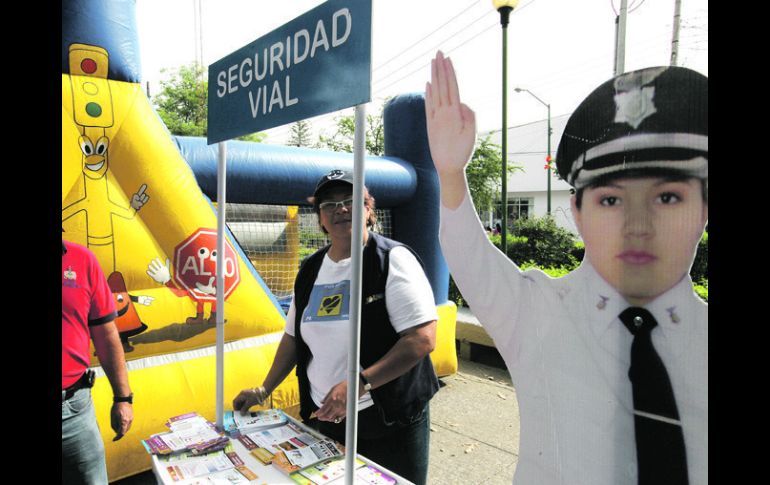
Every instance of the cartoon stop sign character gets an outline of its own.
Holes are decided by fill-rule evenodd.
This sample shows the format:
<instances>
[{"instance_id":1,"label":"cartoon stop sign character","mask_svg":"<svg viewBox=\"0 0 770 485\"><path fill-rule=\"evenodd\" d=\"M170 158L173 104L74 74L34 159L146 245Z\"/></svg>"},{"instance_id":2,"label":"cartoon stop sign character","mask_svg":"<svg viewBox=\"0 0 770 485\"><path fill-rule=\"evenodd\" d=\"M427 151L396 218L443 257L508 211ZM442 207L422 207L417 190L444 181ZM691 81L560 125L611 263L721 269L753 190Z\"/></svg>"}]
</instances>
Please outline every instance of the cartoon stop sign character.
<instances>
[{"instance_id":1,"label":"cartoon stop sign character","mask_svg":"<svg viewBox=\"0 0 770 485\"><path fill-rule=\"evenodd\" d=\"M200 228L175 248L173 281L180 287L185 288L196 300L216 302L216 290L215 286L218 257L216 248L217 236L215 230ZM224 264L225 282L224 297L226 300L241 280L235 252L229 242L225 239L225 253Z\"/></svg>"},{"instance_id":2,"label":"cartoon stop sign character","mask_svg":"<svg viewBox=\"0 0 770 485\"><path fill-rule=\"evenodd\" d=\"M200 228L175 247L174 254L174 263L173 282L170 274L168 258L165 265L157 258L149 264L147 273L156 281L167 286L176 292L180 289L185 290L188 296L197 302L196 316L187 319L187 323L207 323L203 317L205 302L211 302L211 311L207 322L211 324L216 323L216 301L217 297L216 278L217 264L220 259L217 254L216 243L216 231L212 229ZM239 268L235 252L229 241L225 240L224 277L225 282L224 299L226 300L240 282Z\"/></svg>"}]
</instances>

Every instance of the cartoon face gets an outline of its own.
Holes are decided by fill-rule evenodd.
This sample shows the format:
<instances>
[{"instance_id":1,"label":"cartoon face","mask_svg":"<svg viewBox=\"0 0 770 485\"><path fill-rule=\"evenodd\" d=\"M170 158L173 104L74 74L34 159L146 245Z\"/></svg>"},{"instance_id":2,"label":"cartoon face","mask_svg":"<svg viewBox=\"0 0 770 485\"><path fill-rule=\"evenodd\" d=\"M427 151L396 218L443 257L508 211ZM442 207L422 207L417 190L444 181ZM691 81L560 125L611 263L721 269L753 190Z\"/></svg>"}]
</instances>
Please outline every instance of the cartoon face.
<instances>
[{"instance_id":1,"label":"cartoon face","mask_svg":"<svg viewBox=\"0 0 770 485\"><path fill-rule=\"evenodd\" d=\"M108 278L108 286L109 286L114 298L118 315L115 321L116 326L121 333L130 332L134 332L143 327L132 301L128 293L125 282L121 273L117 272L112 272Z\"/></svg>"},{"instance_id":2,"label":"cartoon face","mask_svg":"<svg viewBox=\"0 0 770 485\"><path fill-rule=\"evenodd\" d=\"M78 140L83 157L84 165L83 171L85 175L92 179L98 179L104 176L108 167L107 152L108 154L109 139L103 135L94 143L87 135L81 135Z\"/></svg>"},{"instance_id":3,"label":"cartoon face","mask_svg":"<svg viewBox=\"0 0 770 485\"><path fill-rule=\"evenodd\" d=\"M240 281L237 256L230 243L225 240L225 248L224 257L220 257L217 247L216 230L200 228L177 246L174 251L174 269L173 278L175 285L188 291L193 299L216 301L215 290L216 285L215 280L218 264L221 260L223 265L225 298L233 291Z\"/></svg>"},{"instance_id":4,"label":"cartoon face","mask_svg":"<svg viewBox=\"0 0 770 485\"><path fill-rule=\"evenodd\" d=\"M127 293L112 293L115 300L118 317L120 317L124 315L128 312L130 301Z\"/></svg>"}]
</instances>

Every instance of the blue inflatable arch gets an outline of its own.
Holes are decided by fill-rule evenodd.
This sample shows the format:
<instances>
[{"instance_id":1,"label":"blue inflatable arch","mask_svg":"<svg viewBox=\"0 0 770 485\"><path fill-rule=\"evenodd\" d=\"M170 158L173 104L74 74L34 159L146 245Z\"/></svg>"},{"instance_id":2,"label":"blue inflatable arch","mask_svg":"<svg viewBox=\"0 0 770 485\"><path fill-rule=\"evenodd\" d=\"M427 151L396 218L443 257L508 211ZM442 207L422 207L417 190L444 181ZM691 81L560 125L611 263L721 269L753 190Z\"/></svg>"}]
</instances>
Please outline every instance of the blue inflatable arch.
<instances>
[{"instance_id":1,"label":"blue inflatable arch","mask_svg":"<svg viewBox=\"0 0 770 485\"><path fill-rule=\"evenodd\" d=\"M393 238L411 246L422 258L437 304L446 303L448 294L448 269L441 253L437 238L439 222L438 206L439 200L438 181L428 147L422 95L401 95L390 100L384 111L385 141L385 156L366 156L365 183L377 202L378 208L391 208L393 220ZM318 179L324 174L335 168L353 170L353 154L231 140L227 142L227 202L239 203L307 205L307 197L311 195ZM208 145L204 137L174 137L181 153L192 169L203 193L215 202L217 195L217 145Z\"/></svg>"}]
</instances>

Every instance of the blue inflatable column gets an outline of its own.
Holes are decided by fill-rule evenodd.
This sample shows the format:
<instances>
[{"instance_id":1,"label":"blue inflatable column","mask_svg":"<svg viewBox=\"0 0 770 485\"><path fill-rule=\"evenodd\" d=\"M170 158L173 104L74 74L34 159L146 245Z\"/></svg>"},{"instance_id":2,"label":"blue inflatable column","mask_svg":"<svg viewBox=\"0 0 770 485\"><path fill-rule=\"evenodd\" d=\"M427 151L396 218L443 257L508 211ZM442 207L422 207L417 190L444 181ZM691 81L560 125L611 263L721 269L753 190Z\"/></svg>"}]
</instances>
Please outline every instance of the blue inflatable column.
<instances>
[{"instance_id":1,"label":"blue inflatable column","mask_svg":"<svg viewBox=\"0 0 770 485\"><path fill-rule=\"evenodd\" d=\"M141 82L138 33L136 27L135 0L68 0L62 2L62 43L61 50L63 74L78 74L78 72L71 73L69 63L69 49L72 44L85 44L99 47L107 51L109 58L107 79L135 83Z\"/></svg>"},{"instance_id":2,"label":"blue inflatable column","mask_svg":"<svg viewBox=\"0 0 770 485\"><path fill-rule=\"evenodd\" d=\"M438 176L435 170L429 149L423 97L421 93L398 95L389 101L384 109L384 141L385 157L398 157L412 164L416 173L417 185L414 195L409 201L392 208L394 233L393 238L411 246L422 258L437 304L444 304L448 298L449 271L441 251L438 239L439 221L439 189Z\"/></svg>"}]
</instances>

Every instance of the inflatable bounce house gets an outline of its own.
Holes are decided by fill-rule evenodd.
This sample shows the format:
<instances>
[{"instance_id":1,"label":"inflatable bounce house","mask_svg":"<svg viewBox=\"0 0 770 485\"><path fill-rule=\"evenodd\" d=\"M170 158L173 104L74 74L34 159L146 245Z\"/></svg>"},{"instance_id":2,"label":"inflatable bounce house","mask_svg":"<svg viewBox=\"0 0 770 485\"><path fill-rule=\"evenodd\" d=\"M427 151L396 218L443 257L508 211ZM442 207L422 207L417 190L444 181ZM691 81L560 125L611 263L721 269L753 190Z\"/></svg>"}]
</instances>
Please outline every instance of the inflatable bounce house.
<instances>
[{"instance_id":1,"label":"inflatable bounce house","mask_svg":"<svg viewBox=\"0 0 770 485\"><path fill-rule=\"evenodd\" d=\"M227 208L229 227L224 255L216 255L216 145L208 146L205 139L171 136L141 89L134 0L72 0L62 3L62 238L89 247L98 257L116 301L119 315L116 321L126 354L130 383L135 395L133 427L125 438L113 443L109 420L112 392L95 356L92 363L98 374L93 394L107 457L108 472L111 482L150 468L150 458L139 441L164 430L164 422L170 417L195 410L215 422L215 329L216 309L215 264L225 262L225 334L224 381L225 410L239 390L260 384L269 369L283 330L286 304L302 256L303 233L319 230L306 201L319 177L333 168L353 169L352 154L233 141L227 142ZM433 289L440 316L437 345L432 357L438 376L456 373L455 333L456 307L447 300L448 272L438 244L438 184L428 148L422 95L406 95L393 98L384 111L386 156L366 158L366 182L379 207L389 215L391 237L411 245L422 258ZM282 408L297 416L299 391L294 373L272 395L268 405Z\"/></svg>"}]
</instances>

